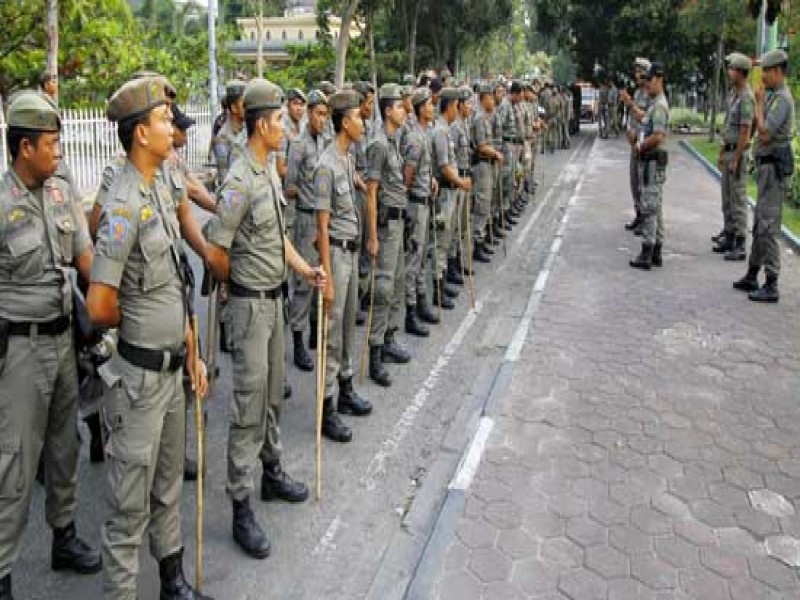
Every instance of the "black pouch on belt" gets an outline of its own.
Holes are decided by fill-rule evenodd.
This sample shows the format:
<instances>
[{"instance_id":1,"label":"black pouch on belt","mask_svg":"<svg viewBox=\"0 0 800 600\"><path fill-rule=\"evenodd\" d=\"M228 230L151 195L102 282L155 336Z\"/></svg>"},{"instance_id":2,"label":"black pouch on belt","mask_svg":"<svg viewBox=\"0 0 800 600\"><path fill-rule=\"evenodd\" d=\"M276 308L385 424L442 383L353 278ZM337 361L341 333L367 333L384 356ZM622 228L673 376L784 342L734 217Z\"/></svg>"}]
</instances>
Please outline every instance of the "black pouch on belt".
<instances>
[{"instance_id":1,"label":"black pouch on belt","mask_svg":"<svg viewBox=\"0 0 800 600\"><path fill-rule=\"evenodd\" d=\"M668 152L660 149L655 151L655 155L656 163L659 169L664 170L668 167Z\"/></svg>"},{"instance_id":2,"label":"black pouch on belt","mask_svg":"<svg viewBox=\"0 0 800 600\"><path fill-rule=\"evenodd\" d=\"M776 173L779 178L790 178L794 171L794 156L792 148L789 144L784 146L781 146L773 150L776 164Z\"/></svg>"},{"instance_id":3,"label":"black pouch on belt","mask_svg":"<svg viewBox=\"0 0 800 600\"><path fill-rule=\"evenodd\" d=\"M10 321L0 318L0 375L3 372L6 360L8 350L8 346L10 325Z\"/></svg>"}]
</instances>

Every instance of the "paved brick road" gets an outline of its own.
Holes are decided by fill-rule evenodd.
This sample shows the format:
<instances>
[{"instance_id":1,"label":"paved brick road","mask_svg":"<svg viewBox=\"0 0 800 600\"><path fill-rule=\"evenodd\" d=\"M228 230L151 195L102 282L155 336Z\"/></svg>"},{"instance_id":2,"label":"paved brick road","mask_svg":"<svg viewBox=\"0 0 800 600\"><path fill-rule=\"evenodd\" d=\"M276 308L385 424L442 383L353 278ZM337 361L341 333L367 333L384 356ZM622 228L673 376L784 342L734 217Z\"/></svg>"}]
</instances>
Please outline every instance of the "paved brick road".
<instances>
[{"instance_id":1,"label":"paved brick road","mask_svg":"<svg viewBox=\"0 0 800 600\"><path fill-rule=\"evenodd\" d=\"M667 240L664 268L648 273L634 272L626 263L638 249L638 240L622 230L628 216L627 147L621 142L597 140L587 165L581 190L570 210L562 244L506 395L496 408L495 425L455 533L429 596L443 600L543 598L750 600L800 598L799 560L800 510L800 268L797 256L786 254L780 305L756 306L730 286L744 272L744 265L727 263L711 253L709 236L720 228L718 184L682 150L673 149L666 195Z\"/></svg>"}]
</instances>

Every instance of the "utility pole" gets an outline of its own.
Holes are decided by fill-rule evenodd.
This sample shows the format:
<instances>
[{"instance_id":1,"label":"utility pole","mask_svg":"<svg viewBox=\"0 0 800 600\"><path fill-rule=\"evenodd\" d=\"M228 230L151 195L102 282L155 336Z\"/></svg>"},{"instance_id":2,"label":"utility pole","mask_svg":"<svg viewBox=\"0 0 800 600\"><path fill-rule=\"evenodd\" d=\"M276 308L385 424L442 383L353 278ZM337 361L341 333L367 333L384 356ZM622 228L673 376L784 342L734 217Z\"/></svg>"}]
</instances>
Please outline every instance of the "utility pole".
<instances>
[{"instance_id":1,"label":"utility pole","mask_svg":"<svg viewBox=\"0 0 800 600\"><path fill-rule=\"evenodd\" d=\"M213 116L217 112L218 104L217 91L218 93L217 74L216 51L216 35L215 28L217 0L208 0L208 23L209 45L209 79L211 112Z\"/></svg>"}]
</instances>

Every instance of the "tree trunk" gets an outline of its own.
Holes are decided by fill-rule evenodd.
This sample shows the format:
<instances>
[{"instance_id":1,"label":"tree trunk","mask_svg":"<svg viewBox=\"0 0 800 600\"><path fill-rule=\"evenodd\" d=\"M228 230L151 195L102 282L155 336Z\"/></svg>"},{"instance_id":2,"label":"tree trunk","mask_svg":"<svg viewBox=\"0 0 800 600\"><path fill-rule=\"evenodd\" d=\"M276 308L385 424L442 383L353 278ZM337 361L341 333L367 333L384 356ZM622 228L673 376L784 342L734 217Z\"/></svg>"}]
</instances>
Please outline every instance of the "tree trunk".
<instances>
[{"instance_id":1,"label":"tree trunk","mask_svg":"<svg viewBox=\"0 0 800 600\"><path fill-rule=\"evenodd\" d=\"M346 59L349 41L350 24L358 6L358 0L344 0L343 4L339 37L336 44L336 62L335 69L334 84L339 88L343 87L345 77Z\"/></svg>"},{"instance_id":2,"label":"tree trunk","mask_svg":"<svg viewBox=\"0 0 800 600\"><path fill-rule=\"evenodd\" d=\"M58 76L58 50L59 42L58 19L58 0L47 0L46 4L47 18L47 33L48 43L46 69L48 73Z\"/></svg>"},{"instance_id":3,"label":"tree trunk","mask_svg":"<svg viewBox=\"0 0 800 600\"><path fill-rule=\"evenodd\" d=\"M374 9L371 0L369 2L365 2L365 33L367 37L368 49L370 63L371 77L372 84L376 91L376 97L377 95L377 66L374 41L373 12ZM377 100L374 105L377 107Z\"/></svg>"},{"instance_id":4,"label":"tree trunk","mask_svg":"<svg viewBox=\"0 0 800 600\"><path fill-rule=\"evenodd\" d=\"M263 78L264 64L263 53L264 31L264 26L262 6L261 2L259 2L259 13L256 18L257 32L257 75L259 78Z\"/></svg>"},{"instance_id":5,"label":"tree trunk","mask_svg":"<svg viewBox=\"0 0 800 600\"><path fill-rule=\"evenodd\" d=\"M711 99L711 112L709 141L714 142L716 134L716 122L717 108L719 97L720 79L720 75L722 68L722 56L724 49L724 38L725 20L723 17L721 25L715 65L714 82L713 93Z\"/></svg>"},{"instance_id":6,"label":"tree trunk","mask_svg":"<svg viewBox=\"0 0 800 600\"><path fill-rule=\"evenodd\" d=\"M414 2L412 13L410 16L411 22L408 48L409 56L409 72L416 81L415 59L416 57L417 39L417 33L419 13L419 2Z\"/></svg>"}]
</instances>

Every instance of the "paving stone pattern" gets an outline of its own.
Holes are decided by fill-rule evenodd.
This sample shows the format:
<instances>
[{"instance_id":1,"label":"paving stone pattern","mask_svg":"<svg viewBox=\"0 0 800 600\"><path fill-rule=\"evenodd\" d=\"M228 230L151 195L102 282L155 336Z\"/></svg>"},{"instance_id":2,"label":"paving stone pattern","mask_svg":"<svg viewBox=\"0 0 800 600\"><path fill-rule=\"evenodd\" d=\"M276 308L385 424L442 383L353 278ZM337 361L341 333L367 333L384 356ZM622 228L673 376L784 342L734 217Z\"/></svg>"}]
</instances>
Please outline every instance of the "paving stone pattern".
<instances>
[{"instance_id":1,"label":"paving stone pattern","mask_svg":"<svg viewBox=\"0 0 800 600\"><path fill-rule=\"evenodd\" d=\"M495 426L432 595L439 600L498 599L626 599L770 600L800 598L797 566L800 556L800 351L800 266L797 256L785 254L780 305L756 306L730 287L744 273L745 265L726 263L710 252L709 236L720 228L718 184L678 148L672 151L665 212L667 231L664 268L648 273L634 272L626 263L638 249L638 240L621 228L629 212L626 145L598 140L590 156L580 198L571 209L564 240L507 395L499 405Z\"/></svg>"}]
</instances>

